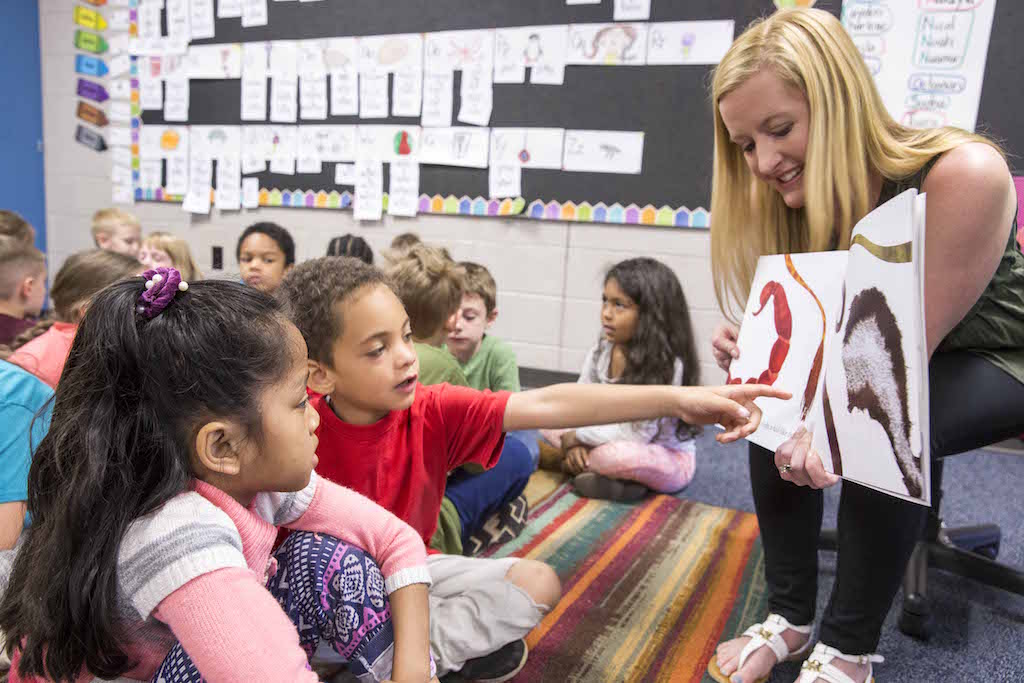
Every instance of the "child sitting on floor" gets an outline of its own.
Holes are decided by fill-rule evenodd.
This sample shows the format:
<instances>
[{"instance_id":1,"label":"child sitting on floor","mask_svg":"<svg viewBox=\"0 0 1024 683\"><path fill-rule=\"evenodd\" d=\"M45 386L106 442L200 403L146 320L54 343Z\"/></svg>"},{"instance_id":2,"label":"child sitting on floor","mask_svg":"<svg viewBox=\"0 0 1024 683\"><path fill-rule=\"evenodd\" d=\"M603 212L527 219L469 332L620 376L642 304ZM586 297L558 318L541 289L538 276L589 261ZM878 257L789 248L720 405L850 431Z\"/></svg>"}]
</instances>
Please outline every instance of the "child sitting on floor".
<instances>
[{"instance_id":1,"label":"child sitting on floor","mask_svg":"<svg viewBox=\"0 0 1024 683\"><path fill-rule=\"evenodd\" d=\"M56 387L61 374L78 325L94 295L105 287L123 278L138 274L143 266L133 257L111 251L94 249L70 255L56 274L51 292L57 317L43 320L21 334L11 345L13 353L6 359L35 375L51 387Z\"/></svg>"},{"instance_id":2,"label":"child sitting on floor","mask_svg":"<svg viewBox=\"0 0 1024 683\"><path fill-rule=\"evenodd\" d=\"M536 465L526 444L510 436L505 442L498 464L487 472L478 463L467 463L449 476L437 532L431 540L430 547L451 554L476 554L491 544L516 538L525 525L528 508L523 492ZM419 362L419 383L426 385L446 383L458 386L470 386L456 359L442 346L451 331L463 294L465 271L439 247L417 244L390 269L391 281L409 316L413 339Z\"/></svg>"},{"instance_id":3,"label":"child sitting on floor","mask_svg":"<svg viewBox=\"0 0 1024 683\"><path fill-rule=\"evenodd\" d=\"M111 251L129 256L138 259L141 242L141 225L138 219L132 214L117 208L108 208L96 212L93 216L91 230L95 246L101 249Z\"/></svg>"},{"instance_id":4,"label":"child sitting on floor","mask_svg":"<svg viewBox=\"0 0 1024 683\"><path fill-rule=\"evenodd\" d=\"M496 306L496 284L490 272L484 266L471 262L460 262L464 274L462 299L451 330L447 338L447 349L458 361L470 386L480 390L488 389L494 391L503 390L517 392L521 390L515 352L499 339L486 333L497 319L498 313Z\"/></svg>"},{"instance_id":5,"label":"child sitting on floor","mask_svg":"<svg viewBox=\"0 0 1024 683\"><path fill-rule=\"evenodd\" d=\"M678 279L669 267L652 258L634 258L617 263L605 276L601 312L602 333L598 342L587 355L578 382L688 386L699 384L699 369L688 308ZM637 500L645 496L649 489L666 493L680 490L692 480L695 470L695 435L699 429L672 417L653 420L594 426L573 430L545 430L543 434L555 452L542 448L542 466L560 466L575 477L572 484L579 494L587 497L620 500Z\"/></svg>"},{"instance_id":6,"label":"child sitting on floor","mask_svg":"<svg viewBox=\"0 0 1024 683\"><path fill-rule=\"evenodd\" d=\"M295 246L293 238L287 230L278 224L270 222L260 222L247 227L239 238L236 248L236 257L238 261L242 280L247 284L266 293L275 293L283 278L295 263Z\"/></svg>"},{"instance_id":7,"label":"child sitting on floor","mask_svg":"<svg viewBox=\"0 0 1024 683\"><path fill-rule=\"evenodd\" d=\"M561 385L519 393L479 391L447 384L424 386L418 383L419 369L410 318L382 271L351 258L325 257L298 264L284 281L280 294L290 302L294 320L309 348L309 384L320 419L317 472L365 494L413 525L425 543L433 536L449 472L470 461L491 469L500 460L505 431L656 418L666 415L694 424L722 423L727 431L716 438L725 443L750 435L760 422L760 411L751 401L761 395L789 397L780 390L753 384L714 388L633 386ZM431 648L440 673L458 671L465 680L506 681L524 666L527 654L524 637L560 599L561 584L549 565L520 558L487 559L432 553L427 560L430 573Z\"/></svg>"},{"instance_id":8,"label":"child sitting on floor","mask_svg":"<svg viewBox=\"0 0 1024 683\"><path fill-rule=\"evenodd\" d=\"M411 528L371 501L315 475L318 415L307 399L307 351L302 337L273 298L239 283L209 280L188 285L174 269L159 268L103 289L94 299L79 327L54 405L50 429L33 456L28 485L32 522L18 551L0 609L0 625L12 655L11 681L133 680L190 683L201 680L317 682L308 660L322 639L346 657L360 681L426 681L431 678L426 585L430 583L423 544ZM297 530L272 554L279 525Z\"/></svg>"},{"instance_id":9,"label":"child sitting on floor","mask_svg":"<svg viewBox=\"0 0 1024 683\"><path fill-rule=\"evenodd\" d=\"M46 260L44 255L29 242L15 236L0 236L0 345L11 345L17 336L33 326L45 303L46 291Z\"/></svg>"},{"instance_id":10,"label":"child sitting on floor","mask_svg":"<svg viewBox=\"0 0 1024 683\"><path fill-rule=\"evenodd\" d=\"M193 282L202 279L202 273L192 254L187 241L170 233L164 232L154 232L149 234L143 239L140 251L139 259L145 268L150 269L161 267L172 267L178 270L186 281Z\"/></svg>"}]
</instances>

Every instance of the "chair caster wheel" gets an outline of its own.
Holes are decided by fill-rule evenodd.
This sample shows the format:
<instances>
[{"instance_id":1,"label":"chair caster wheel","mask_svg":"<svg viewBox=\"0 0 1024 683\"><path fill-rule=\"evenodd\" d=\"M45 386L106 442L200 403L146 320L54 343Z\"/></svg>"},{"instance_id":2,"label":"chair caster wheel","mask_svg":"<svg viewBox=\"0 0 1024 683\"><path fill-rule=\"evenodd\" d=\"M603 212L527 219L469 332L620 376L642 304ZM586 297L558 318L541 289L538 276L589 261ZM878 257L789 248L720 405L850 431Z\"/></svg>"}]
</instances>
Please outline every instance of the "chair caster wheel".
<instances>
[{"instance_id":1,"label":"chair caster wheel","mask_svg":"<svg viewBox=\"0 0 1024 683\"><path fill-rule=\"evenodd\" d=\"M912 594L904 597L904 603L898 626L901 632L907 635L920 640L927 640L930 634L930 612L926 598L918 594Z\"/></svg>"}]
</instances>

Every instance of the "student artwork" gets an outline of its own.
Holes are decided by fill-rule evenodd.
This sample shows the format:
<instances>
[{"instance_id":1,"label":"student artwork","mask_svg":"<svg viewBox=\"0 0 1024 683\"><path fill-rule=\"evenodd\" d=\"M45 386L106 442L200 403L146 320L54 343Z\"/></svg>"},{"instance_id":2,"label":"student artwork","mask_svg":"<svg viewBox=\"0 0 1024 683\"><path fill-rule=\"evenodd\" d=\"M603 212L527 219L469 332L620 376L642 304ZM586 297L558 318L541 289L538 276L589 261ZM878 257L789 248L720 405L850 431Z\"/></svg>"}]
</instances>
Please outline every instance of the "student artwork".
<instances>
[{"instance_id":1,"label":"student artwork","mask_svg":"<svg viewBox=\"0 0 1024 683\"><path fill-rule=\"evenodd\" d=\"M562 169L562 153L565 130L560 128L491 128L490 164L514 164L524 168Z\"/></svg>"},{"instance_id":2,"label":"student artwork","mask_svg":"<svg viewBox=\"0 0 1024 683\"><path fill-rule=\"evenodd\" d=\"M564 79L568 33L568 26L535 26L501 29L495 30L494 83L523 83L526 79L526 68L530 69L532 83L545 84L561 84Z\"/></svg>"},{"instance_id":3,"label":"student artwork","mask_svg":"<svg viewBox=\"0 0 1024 683\"><path fill-rule=\"evenodd\" d=\"M642 169L644 132L638 131L566 130L562 166L563 170L574 171L633 174L639 174Z\"/></svg>"},{"instance_id":4,"label":"student artwork","mask_svg":"<svg viewBox=\"0 0 1024 683\"><path fill-rule=\"evenodd\" d=\"M396 34L364 37L358 39L358 72L363 73L392 73L402 71L422 71L423 61L423 34Z\"/></svg>"},{"instance_id":5,"label":"student artwork","mask_svg":"<svg viewBox=\"0 0 1024 683\"><path fill-rule=\"evenodd\" d=\"M241 126L190 126L190 143L192 156L203 156L214 160L229 159L240 160L241 148Z\"/></svg>"},{"instance_id":6,"label":"student artwork","mask_svg":"<svg viewBox=\"0 0 1024 683\"><path fill-rule=\"evenodd\" d=\"M722 20L720 21L693 21L654 23L649 24L648 38L646 50L646 65L698 64L717 64L728 49L734 39L734 20Z\"/></svg>"},{"instance_id":7,"label":"student artwork","mask_svg":"<svg viewBox=\"0 0 1024 683\"><path fill-rule=\"evenodd\" d=\"M184 69L190 79L239 79L242 74L242 46L236 43L231 44L193 46L189 47L184 59Z\"/></svg>"},{"instance_id":8,"label":"student artwork","mask_svg":"<svg viewBox=\"0 0 1024 683\"><path fill-rule=\"evenodd\" d=\"M645 23L615 23L613 24L574 24L569 26L568 53L566 63L572 65L644 65L648 30Z\"/></svg>"},{"instance_id":9,"label":"student artwork","mask_svg":"<svg viewBox=\"0 0 1024 683\"><path fill-rule=\"evenodd\" d=\"M488 167L489 133L487 129L468 127L454 127L450 128L434 128L424 129L419 156L420 164L431 164L483 168Z\"/></svg>"},{"instance_id":10,"label":"student artwork","mask_svg":"<svg viewBox=\"0 0 1024 683\"><path fill-rule=\"evenodd\" d=\"M812 434L812 445L828 471L895 496L927 504L931 493L928 483L928 356L924 337L923 266L924 198L911 189L870 213L855 226L850 251L768 256L760 258L737 343L742 353L731 365L729 382L763 382L792 391L792 400L757 400L764 413L760 428L749 439L773 452L804 423Z\"/></svg>"},{"instance_id":11,"label":"student artwork","mask_svg":"<svg viewBox=\"0 0 1024 683\"><path fill-rule=\"evenodd\" d=\"M420 152L421 128L412 126L380 125L359 125L356 139L356 153L353 159L374 159L388 162L400 160L418 160Z\"/></svg>"},{"instance_id":12,"label":"student artwork","mask_svg":"<svg viewBox=\"0 0 1024 683\"><path fill-rule=\"evenodd\" d=\"M440 73L464 69L468 67L492 67L494 56L494 30L488 29L479 30L447 31L426 34L424 46L424 63L426 73Z\"/></svg>"},{"instance_id":13,"label":"student artwork","mask_svg":"<svg viewBox=\"0 0 1024 683\"><path fill-rule=\"evenodd\" d=\"M357 157L357 127L350 125L301 125L298 129L298 157L314 158L322 162L354 161Z\"/></svg>"}]
</instances>

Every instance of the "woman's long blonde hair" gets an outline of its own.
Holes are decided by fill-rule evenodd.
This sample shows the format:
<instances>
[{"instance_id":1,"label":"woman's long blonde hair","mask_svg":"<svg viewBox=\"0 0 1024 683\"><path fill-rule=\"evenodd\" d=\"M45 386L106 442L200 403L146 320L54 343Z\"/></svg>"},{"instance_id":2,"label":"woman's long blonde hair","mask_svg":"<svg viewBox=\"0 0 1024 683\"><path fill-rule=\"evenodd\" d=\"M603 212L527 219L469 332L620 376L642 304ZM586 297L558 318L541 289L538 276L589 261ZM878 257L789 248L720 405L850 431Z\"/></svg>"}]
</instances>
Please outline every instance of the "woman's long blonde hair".
<instances>
[{"instance_id":1,"label":"woman's long blonde hair","mask_svg":"<svg viewBox=\"0 0 1024 683\"><path fill-rule=\"evenodd\" d=\"M839 21L831 13L816 9L788 9L755 21L736 39L713 73L712 92L714 116L714 155L711 212L711 253L715 292L722 311L730 318L745 306L759 255L828 250L838 236L838 249L848 249L853 225L871 210L870 170L877 170L885 179L900 180L912 176L935 156L967 142L983 142L999 149L989 139L952 127L916 130L897 123L888 113L863 58ZM803 93L808 101L810 121L803 177L805 208L789 209L780 194L765 183L756 180L747 165L741 148L731 141L718 107L722 99L764 68L771 68L782 81Z\"/></svg>"},{"instance_id":2,"label":"woman's long blonde hair","mask_svg":"<svg viewBox=\"0 0 1024 683\"><path fill-rule=\"evenodd\" d=\"M184 240L170 233L164 232L153 232L146 236L141 246L159 249L167 253L171 259L173 265L181 274L182 279L188 282L202 280L202 273L191 253L188 243Z\"/></svg>"}]
</instances>

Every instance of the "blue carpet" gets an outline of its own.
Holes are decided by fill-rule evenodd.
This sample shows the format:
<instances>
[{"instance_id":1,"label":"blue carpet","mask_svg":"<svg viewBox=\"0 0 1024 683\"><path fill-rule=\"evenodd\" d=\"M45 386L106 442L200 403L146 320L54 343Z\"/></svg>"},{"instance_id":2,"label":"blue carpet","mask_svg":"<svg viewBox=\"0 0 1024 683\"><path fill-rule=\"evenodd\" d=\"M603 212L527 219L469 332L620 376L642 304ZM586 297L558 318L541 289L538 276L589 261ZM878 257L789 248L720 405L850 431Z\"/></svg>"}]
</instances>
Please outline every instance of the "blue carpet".
<instances>
[{"instance_id":1,"label":"blue carpet","mask_svg":"<svg viewBox=\"0 0 1024 683\"><path fill-rule=\"evenodd\" d=\"M1024 680L1024 598L934 570L929 573L929 594L932 600L932 634L929 642L920 642L902 634L897 627L903 593L898 593L886 622L878 650L887 660L875 668L878 683L897 681L904 683L950 681L993 681L1019 683ZM949 526L997 523L1003 532L999 561L1024 568L1024 456L984 451L977 451L946 459L944 469L945 497L942 504L943 517ZM725 446L715 443L711 429L699 441L697 474L692 484L679 496L715 505L753 512L748 471L746 442ZM834 580L835 554L823 551L820 555L820 592L818 596L818 615L824 610ZM825 492L824 528L834 528L840 485ZM777 666L770 683L791 683L800 674L797 664Z\"/></svg>"}]
</instances>

